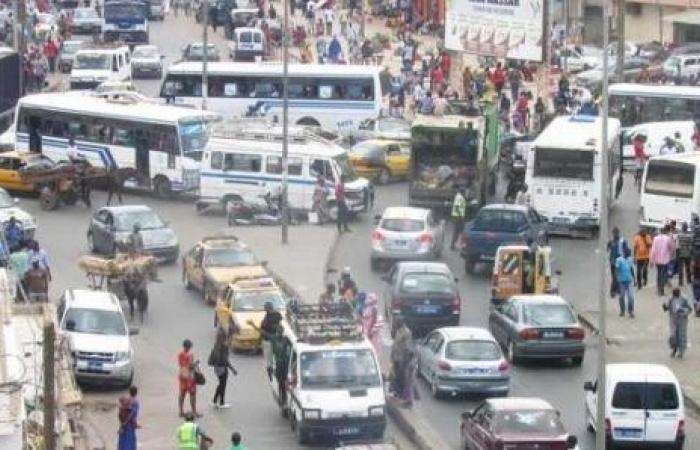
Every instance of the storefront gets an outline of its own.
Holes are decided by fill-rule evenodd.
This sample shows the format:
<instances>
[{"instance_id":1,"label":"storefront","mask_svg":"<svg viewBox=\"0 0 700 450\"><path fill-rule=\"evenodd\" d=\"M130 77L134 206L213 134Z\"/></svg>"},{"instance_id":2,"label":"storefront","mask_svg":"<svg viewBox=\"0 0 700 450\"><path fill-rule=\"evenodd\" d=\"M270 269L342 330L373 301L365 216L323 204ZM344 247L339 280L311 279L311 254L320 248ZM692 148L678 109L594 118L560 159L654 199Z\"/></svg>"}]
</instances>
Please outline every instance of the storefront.
<instances>
[{"instance_id":1,"label":"storefront","mask_svg":"<svg viewBox=\"0 0 700 450\"><path fill-rule=\"evenodd\" d=\"M700 10L696 9L689 9L679 13L669 15L664 18L664 22L672 24L673 36L673 42L678 45L681 45L692 42L700 42Z\"/></svg>"}]
</instances>

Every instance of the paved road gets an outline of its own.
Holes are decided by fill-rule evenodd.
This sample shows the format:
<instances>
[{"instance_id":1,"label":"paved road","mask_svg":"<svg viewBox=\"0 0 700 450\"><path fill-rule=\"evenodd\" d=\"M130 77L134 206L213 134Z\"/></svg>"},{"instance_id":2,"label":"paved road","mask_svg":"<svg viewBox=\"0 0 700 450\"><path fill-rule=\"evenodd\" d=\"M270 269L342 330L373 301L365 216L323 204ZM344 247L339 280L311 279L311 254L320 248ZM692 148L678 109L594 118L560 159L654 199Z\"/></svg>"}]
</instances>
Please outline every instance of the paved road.
<instances>
[{"instance_id":1,"label":"paved road","mask_svg":"<svg viewBox=\"0 0 700 450\"><path fill-rule=\"evenodd\" d=\"M585 430L583 414L583 382L595 376L597 355L596 341L589 336L587 340L587 351L582 368L574 368L566 364L537 362L518 366L513 369L511 396L537 396L548 400L560 410L566 427L577 435L581 442L580 450L591 450L595 448L594 436ZM563 271L562 295L576 302L579 308L595 308L597 303L597 274L594 240L555 239L553 244L554 250L555 266ZM463 262L456 252L444 251L443 260L449 264L459 281L459 287L462 300L461 324L487 327L490 278L484 273L471 276L465 274ZM369 257L371 224L356 224L352 232L344 236L340 244L334 264L338 267L350 265L361 289L381 293L385 285L378 274L369 269ZM479 400L475 398L433 399L426 384L421 380L419 384L422 396L417 408L447 441L454 449L459 445L458 424L460 412L474 408ZM380 214L384 207L408 204L406 183L377 188L375 213ZM637 217L632 194L627 192L624 200L628 206L619 208L612 213L613 221L631 230ZM687 425L689 437L685 448L700 448L700 424L693 418Z\"/></svg>"}]
</instances>

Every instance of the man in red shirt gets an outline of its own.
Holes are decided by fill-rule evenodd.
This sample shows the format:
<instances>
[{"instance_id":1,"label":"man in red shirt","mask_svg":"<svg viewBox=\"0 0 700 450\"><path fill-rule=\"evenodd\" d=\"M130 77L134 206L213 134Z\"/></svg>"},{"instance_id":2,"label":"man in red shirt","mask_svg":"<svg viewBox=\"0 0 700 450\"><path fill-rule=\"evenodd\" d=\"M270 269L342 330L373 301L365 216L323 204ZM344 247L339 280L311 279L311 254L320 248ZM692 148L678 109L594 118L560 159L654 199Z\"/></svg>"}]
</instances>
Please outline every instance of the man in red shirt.
<instances>
[{"instance_id":1,"label":"man in red shirt","mask_svg":"<svg viewBox=\"0 0 700 450\"><path fill-rule=\"evenodd\" d=\"M56 59L58 55L58 48L51 38L49 37L43 48L43 55L47 58L49 65L49 69L51 73L55 72L56 63Z\"/></svg>"},{"instance_id":2,"label":"man in red shirt","mask_svg":"<svg viewBox=\"0 0 700 450\"><path fill-rule=\"evenodd\" d=\"M491 80L493 83L498 95L500 96L503 87L505 83L506 77L505 72L502 67L502 63L498 62L493 70L491 77Z\"/></svg>"},{"instance_id":3,"label":"man in red shirt","mask_svg":"<svg viewBox=\"0 0 700 450\"><path fill-rule=\"evenodd\" d=\"M440 62L442 70L445 80L449 80L450 75L451 61L450 57L447 52L448 51L443 50L440 57Z\"/></svg>"}]
</instances>

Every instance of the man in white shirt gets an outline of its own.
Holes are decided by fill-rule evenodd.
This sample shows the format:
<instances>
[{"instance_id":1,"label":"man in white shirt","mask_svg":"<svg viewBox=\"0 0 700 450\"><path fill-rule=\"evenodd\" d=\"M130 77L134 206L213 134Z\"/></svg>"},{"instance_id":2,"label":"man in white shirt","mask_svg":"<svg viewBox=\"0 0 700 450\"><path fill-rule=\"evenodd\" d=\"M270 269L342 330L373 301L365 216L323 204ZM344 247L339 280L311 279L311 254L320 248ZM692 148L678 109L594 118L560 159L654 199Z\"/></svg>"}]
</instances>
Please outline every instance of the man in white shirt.
<instances>
[{"instance_id":1,"label":"man in white shirt","mask_svg":"<svg viewBox=\"0 0 700 450\"><path fill-rule=\"evenodd\" d=\"M676 153L677 149L675 143L671 138L667 136L664 140L664 144L660 149L659 153L660 155L664 155Z\"/></svg>"}]
</instances>

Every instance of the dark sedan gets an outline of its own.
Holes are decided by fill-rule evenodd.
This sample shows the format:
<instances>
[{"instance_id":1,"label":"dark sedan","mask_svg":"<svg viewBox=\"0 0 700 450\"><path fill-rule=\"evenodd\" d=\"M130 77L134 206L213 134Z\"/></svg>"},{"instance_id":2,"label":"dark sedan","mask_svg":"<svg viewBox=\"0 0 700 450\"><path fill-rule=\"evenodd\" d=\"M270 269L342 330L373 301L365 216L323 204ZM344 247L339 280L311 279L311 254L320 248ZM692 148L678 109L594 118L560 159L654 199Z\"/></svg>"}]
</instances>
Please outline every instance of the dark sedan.
<instances>
[{"instance_id":1,"label":"dark sedan","mask_svg":"<svg viewBox=\"0 0 700 450\"><path fill-rule=\"evenodd\" d=\"M514 364L526 358L571 359L575 366L581 366L584 357L585 347L585 333L569 303L561 297L554 295L522 295L512 297L491 311L489 318L489 328L496 339L506 350L508 359Z\"/></svg>"},{"instance_id":2,"label":"dark sedan","mask_svg":"<svg viewBox=\"0 0 700 450\"><path fill-rule=\"evenodd\" d=\"M384 298L384 302L386 309L386 317L393 321L396 316L401 316L409 327L417 333L430 331L443 326L455 326L459 324L461 302L456 283L456 279L447 265L440 262L399 262L383 277L388 284Z\"/></svg>"},{"instance_id":3,"label":"dark sedan","mask_svg":"<svg viewBox=\"0 0 700 450\"><path fill-rule=\"evenodd\" d=\"M577 449L577 437L566 432L559 413L547 401L536 398L491 398L482 402L474 411L463 413L460 433L462 449L471 450L481 449L486 450L516 449L527 450L556 450Z\"/></svg>"}]
</instances>

